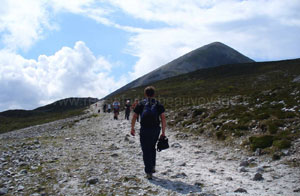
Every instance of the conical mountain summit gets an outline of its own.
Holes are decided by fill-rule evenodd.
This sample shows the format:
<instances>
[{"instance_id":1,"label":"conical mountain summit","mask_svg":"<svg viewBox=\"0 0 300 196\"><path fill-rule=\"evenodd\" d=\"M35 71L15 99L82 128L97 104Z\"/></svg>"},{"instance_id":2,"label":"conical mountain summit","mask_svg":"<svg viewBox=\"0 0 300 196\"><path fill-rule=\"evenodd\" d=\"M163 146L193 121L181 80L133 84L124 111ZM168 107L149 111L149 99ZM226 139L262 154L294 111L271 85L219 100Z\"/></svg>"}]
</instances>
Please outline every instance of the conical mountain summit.
<instances>
[{"instance_id":1,"label":"conical mountain summit","mask_svg":"<svg viewBox=\"0 0 300 196\"><path fill-rule=\"evenodd\" d=\"M146 85L160 80L179 75L195 71L201 69L206 68L213 67L226 64L249 63L254 61L230 47L220 42L213 42L213 43L203 46L188 53L166 64L143 76L133 81L107 96L108 97L117 93L133 88L140 86Z\"/></svg>"}]
</instances>

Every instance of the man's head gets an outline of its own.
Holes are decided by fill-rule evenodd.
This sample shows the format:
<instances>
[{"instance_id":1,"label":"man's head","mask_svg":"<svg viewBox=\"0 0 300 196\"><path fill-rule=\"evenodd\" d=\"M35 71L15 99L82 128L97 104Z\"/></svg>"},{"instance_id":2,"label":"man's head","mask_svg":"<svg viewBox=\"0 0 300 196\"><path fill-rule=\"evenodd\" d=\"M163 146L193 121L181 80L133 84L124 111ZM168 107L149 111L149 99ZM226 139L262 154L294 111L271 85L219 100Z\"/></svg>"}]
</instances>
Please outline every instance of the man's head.
<instances>
[{"instance_id":1,"label":"man's head","mask_svg":"<svg viewBox=\"0 0 300 196\"><path fill-rule=\"evenodd\" d=\"M144 91L145 96L150 98L153 97L154 97L155 93L155 88L153 86L149 86L145 88Z\"/></svg>"}]
</instances>

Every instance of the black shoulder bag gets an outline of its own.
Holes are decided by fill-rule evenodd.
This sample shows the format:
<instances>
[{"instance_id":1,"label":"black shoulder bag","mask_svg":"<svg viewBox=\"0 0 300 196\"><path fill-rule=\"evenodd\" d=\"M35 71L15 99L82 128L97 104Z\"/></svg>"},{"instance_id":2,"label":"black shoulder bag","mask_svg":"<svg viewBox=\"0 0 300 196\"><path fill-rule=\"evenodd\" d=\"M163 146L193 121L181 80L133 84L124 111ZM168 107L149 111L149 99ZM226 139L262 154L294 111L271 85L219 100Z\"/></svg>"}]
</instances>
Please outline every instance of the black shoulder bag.
<instances>
[{"instance_id":1,"label":"black shoulder bag","mask_svg":"<svg viewBox=\"0 0 300 196\"><path fill-rule=\"evenodd\" d=\"M162 136L164 137L160 137L157 144L157 151L160 152L161 151L169 148L168 139L166 136Z\"/></svg>"}]
</instances>

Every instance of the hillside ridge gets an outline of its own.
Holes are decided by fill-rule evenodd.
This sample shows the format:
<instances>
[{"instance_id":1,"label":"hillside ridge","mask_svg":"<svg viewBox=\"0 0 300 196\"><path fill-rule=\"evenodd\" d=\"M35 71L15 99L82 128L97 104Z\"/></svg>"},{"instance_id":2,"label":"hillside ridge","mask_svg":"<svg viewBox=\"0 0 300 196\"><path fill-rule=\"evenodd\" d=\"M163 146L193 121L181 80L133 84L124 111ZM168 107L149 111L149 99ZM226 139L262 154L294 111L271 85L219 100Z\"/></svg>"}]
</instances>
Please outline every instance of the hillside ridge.
<instances>
[{"instance_id":1,"label":"hillside ridge","mask_svg":"<svg viewBox=\"0 0 300 196\"><path fill-rule=\"evenodd\" d=\"M220 42L214 42L209 44L205 45L179 57L164 65L144 75L124 86L120 88L114 92L106 96L104 99L108 97L126 90L140 86L146 85L154 82L175 76L195 71L200 69L222 65L226 64L255 62L255 61L245 56L234 49Z\"/></svg>"}]
</instances>

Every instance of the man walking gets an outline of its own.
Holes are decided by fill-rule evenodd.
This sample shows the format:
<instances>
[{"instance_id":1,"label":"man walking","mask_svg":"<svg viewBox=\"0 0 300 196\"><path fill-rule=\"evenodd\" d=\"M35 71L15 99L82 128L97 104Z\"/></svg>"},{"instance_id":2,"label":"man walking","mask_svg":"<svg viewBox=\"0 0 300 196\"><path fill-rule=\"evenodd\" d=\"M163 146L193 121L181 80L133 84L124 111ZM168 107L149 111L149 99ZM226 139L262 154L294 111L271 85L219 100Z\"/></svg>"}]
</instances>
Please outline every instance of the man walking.
<instances>
[{"instance_id":1,"label":"man walking","mask_svg":"<svg viewBox=\"0 0 300 196\"><path fill-rule=\"evenodd\" d=\"M113 103L114 116L114 120L118 120L119 111L120 107L120 102L117 100L116 99Z\"/></svg>"},{"instance_id":2,"label":"man walking","mask_svg":"<svg viewBox=\"0 0 300 196\"><path fill-rule=\"evenodd\" d=\"M111 104L107 104L107 112L110 113L111 111Z\"/></svg>"},{"instance_id":3,"label":"man walking","mask_svg":"<svg viewBox=\"0 0 300 196\"><path fill-rule=\"evenodd\" d=\"M131 124L131 135L135 135L135 123L139 114L141 118L140 141L143 154L143 159L145 167L145 172L148 179L152 179L152 175L155 171L156 157L156 150L155 148L161 129L162 131L160 138L165 136L166 121L164 112L166 111L163 106L158 101L154 99L155 93L155 88L151 86L146 87L144 91L145 99L136 106L134 110L134 113ZM160 118L161 120L161 128L160 125Z\"/></svg>"},{"instance_id":4,"label":"man walking","mask_svg":"<svg viewBox=\"0 0 300 196\"><path fill-rule=\"evenodd\" d=\"M125 119L128 120L129 120L130 113L131 107L130 100L127 100L125 106Z\"/></svg>"},{"instance_id":5,"label":"man walking","mask_svg":"<svg viewBox=\"0 0 300 196\"><path fill-rule=\"evenodd\" d=\"M107 104L105 102L103 105L103 112L106 113Z\"/></svg>"}]
</instances>

